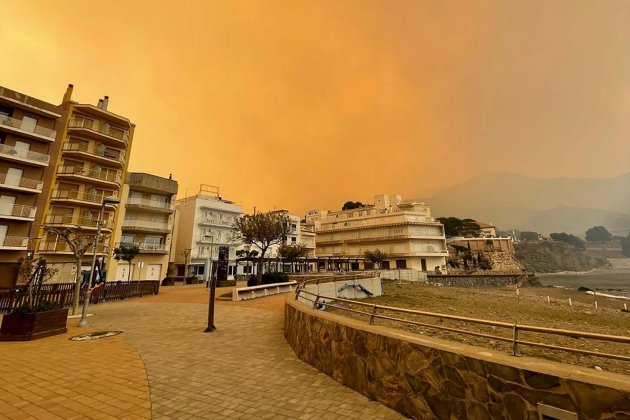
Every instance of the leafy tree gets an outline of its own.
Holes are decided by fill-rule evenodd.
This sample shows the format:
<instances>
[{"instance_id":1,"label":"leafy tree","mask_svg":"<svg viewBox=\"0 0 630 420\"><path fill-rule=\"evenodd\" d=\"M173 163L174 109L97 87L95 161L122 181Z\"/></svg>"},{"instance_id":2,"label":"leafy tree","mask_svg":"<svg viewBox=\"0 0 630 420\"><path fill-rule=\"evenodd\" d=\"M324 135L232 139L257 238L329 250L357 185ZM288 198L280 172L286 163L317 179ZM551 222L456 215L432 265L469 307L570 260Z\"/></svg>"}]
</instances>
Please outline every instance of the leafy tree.
<instances>
[{"instance_id":1,"label":"leafy tree","mask_svg":"<svg viewBox=\"0 0 630 420\"><path fill-rule=\"evenodd\" d=\"M622 253L624 256L629 257L630 257L630 232L627 237L621 239Z\"/></svg>"},{"instance_id":2,"label":"leafy tree","mask_svg":"<svg viewBox=\"0 0 630 420\"><path fill-rule=\"evenodd\" d=\"M524 231L520 232L520 240L527 241L534 241L538 240L539 236L540 235L536 232L530 231Z\"/></svg>"},{"instance_id":3,"label":"leafy tree","mask_svg":"<svg viewBox=\"0 0 630 420\"><path fill-rule=\"evenodd\" d=\"M18 262L19 265L18 270L18 284L25 284L27 289L28 299L26 306L33 308L33 289L37 288L36 293L40 292L42 283L43 283L51 279L59 270L56 268L47 267L45 259L41 258L37 260L38 265L42 263L44 268L41 274L41 278L37 285L32 284L33 282L32 278L36 270L35 261L32 256L28 256L19 259Z\"/></svg>"},{"instance_id":4,"label":"leafy tree","mask_svg":"<svg viewBox=\"0 0 630 420\"><path fill-rule=\"evenodd\" d=\"M257 247L260 251L260 256L258 262L257 284L260 284L264 259L266 253L270 246L284 243L291 230L291 224L290 219L287 213L273 212L267 213L257 213L253 215L245 215L236 220L234 224L234 232L232 240L242 244Z\"/></svg>"},{"instance_id":5,"label":"leafy tree","mask_svg":"<svg viewBox=\"0 0 630 420\"><path fill-rule=\"evenodd\" d=\"M366 207L364 206L366 205L360 202L346 201L348 202L345 202L342 208L342 211L354 209Z\"/></svg>"},{"instance_id":6,"label":"leafy tree","mask_svg":"<svg viewBox=\"0 0 630 420\"><path fill-rule=\"evenodd\" d=\"M462 236L478 236L481 232L479 226L473 219L465 218L467 219L461 219L454 217L441 217L436 219L444 225L445 230L445 234L447 237Z\"/></svg>"},{"instance_id":7,"label":"leafy tree","mask_svg":"<svg viewBox=\"0 0 630 420\"><path fill-rule=\"evenodd\" d=\"M376 249L375 251L367 250L364 253L364 258L372 263L377 265L379 269L381 268L382 264L383 261L387 258L385 253L380 250L381 249Z\"/></svg>"},{"instance_id":8,"label":"leafy tree","mask_svg":"<svg viewBox=\"0 0 630 420\"><path fill-rule=\"evenodd\" d=\"M128 270L128 281L130 281L131 269L131 263L140 251L138 246L134 245L122 245L122 244L118 247L113 250L114 256L113 258L117 261L123 261L127 262L129 267Z\"/></svg>"},{"instance_id":9,"label":"leafy tree","mask_svg":"<svg viewBox=\"0 0 630 420\"><path fill-rule=\"evenodd\" d=\"M552 240L560 242L564 242L568 244L573 246L578 249L585 249L585 245L584 241L576 236L563 232L561 233L551 233L550 236Z\"/></svg>"},{"instance_id":10,"label":"leafy tree","mask_svg":"<svg viewBox=\"0 0 630 420\"><path fill-rule=\"evenodd\" d=\"M586 231L586 240L590 242L607 242L612 239L612 235L605 227L601 226L594 226Z\"/></svg>"},{"instance_id":11,"label":"leafy tree","mask_svg":"<svg viewBox=\"0 0 630 420\"><path fill-rule=\"evenodd\" d=\"M78 310L81 286L81 268L83 256L94 246L96 238L96 234L85 234L81 226L78 225L69 227L61 227L45 226L46 233L55 235L65 243L74 256L76 264L75 285L73 296L72 315L76 314ZM96 249L92 252L98 252Z\"/></svg>"},{"instance_id":12,"label":"leafy tree","mask_svg":"<svg viewBox=\"0 0 630 420\"><path fill-rule=\"evenodd\" d=\"M288 261L292 266L295 261L307 256L308 252L306 246L303 244L294 244L290 245L284 244L279 247L278 252L279 256L284 260Z\"/></svg>"},{"instance_id":13,"label":"leafy tree","mask_svg":"<svg viewBox=\"0 0 630 420\"><path fill-rule=\"evenodd\" d=\"M241 258L256 258L256 256L260 253L256 250L241 249L236 251L236 256L240 257ZM246 261L247 266L249 266L249 261ZM253 264L252 267L253 269Z\"/></svg>"}]
</instances>

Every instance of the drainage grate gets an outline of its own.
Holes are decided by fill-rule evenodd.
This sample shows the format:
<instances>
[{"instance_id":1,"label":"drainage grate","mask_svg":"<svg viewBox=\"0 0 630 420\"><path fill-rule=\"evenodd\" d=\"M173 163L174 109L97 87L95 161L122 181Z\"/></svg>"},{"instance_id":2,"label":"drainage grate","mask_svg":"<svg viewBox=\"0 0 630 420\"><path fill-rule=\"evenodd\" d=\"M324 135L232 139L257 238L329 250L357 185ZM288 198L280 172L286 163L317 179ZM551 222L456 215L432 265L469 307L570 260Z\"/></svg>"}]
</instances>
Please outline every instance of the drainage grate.
<instances>
[{"instance_id":1,"label":"drainage grate","mask_svg":"<svg viewBox=\"0 0 630 420\"><path fill-rule=\"evenodd\" d=\"M110 337L117 335L122 333L124 331L97 331L99 332L94 332L86 334L82 334L68 338L73 341L82 341L93 340Z\"/></svg>"}]
</instances>

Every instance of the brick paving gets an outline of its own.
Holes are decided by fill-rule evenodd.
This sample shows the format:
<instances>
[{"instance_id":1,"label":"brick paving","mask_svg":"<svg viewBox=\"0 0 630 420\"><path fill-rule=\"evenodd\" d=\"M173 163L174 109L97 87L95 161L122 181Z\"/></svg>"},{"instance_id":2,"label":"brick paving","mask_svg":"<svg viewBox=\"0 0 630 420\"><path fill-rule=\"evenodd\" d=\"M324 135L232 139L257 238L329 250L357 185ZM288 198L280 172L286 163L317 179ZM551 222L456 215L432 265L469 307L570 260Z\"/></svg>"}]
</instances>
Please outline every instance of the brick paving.
<instances>
[{"instance_id":1,"label":"brick paving","mask_svg":"<svg viewBox=\"0 0 630 420\"><path fill-rule=\"evenodd\" d=\"M119 336L98 340L77 342L68 340L70 336L87 333L94 330L69 327L69 333L30 342L0 342L0 419L144 419L151 418L149 386L144 365L138 352ZM69 320L69 325L77 324L77 319Z\"/></svg>"},{"instance_id":2,"label":"brick paving","mask_svg":"<svg viewBox=\"0 0 630 420\"><path fill-rule=\"evenodd\" d=\"M0 403L0 413L9 418L29 418L29 412L23 408L31 393L28 388L36 383L40 388L50 390L56 398L46 399L70 411L66 417L58 407L46 411L63 418L81 418L85 405L96 405L104 417L147 418L149 408L154 419L236 418L241 419L285 419L402 418L399 414L349 389L297 359L283 337L283 303L286 296L275 296L247 302L217 302L216 320L217 332L203 333L207 315L207 295L200 286L162 288L159 296L93 306L92 328L124 330L123 335L85 343L69 342L66 337L53 337L29 343L0 343L0 353L3 357L7 345L16 347L29 345L43 356L64 355L53 358L61 363L53 371L61 378L70 371L73 375L62 382L51 381L45 362L36 366L24 388L16 392L12 384L25 379L19 373L28 360L38 359L25 354L12 363L0 357ZM80 398L74 398L69 390L83 389L87 384L115 400L111 408L103 407L103 396L90 391ZM18 371L11 381L5 381L5 372ZM89 344L78 355L73 344ZM94 370L99 379L88 382L88 373ZM107 354L107 361L94 365L101 354ZM31 418L54 418L39 415L34 411ZM103 379L112 381L112 385L103 385ZM137 401L131 402L131 394L136 394ZM125 388L124 380L129 381L129 389Z\"/></svg>"}]
</instances>

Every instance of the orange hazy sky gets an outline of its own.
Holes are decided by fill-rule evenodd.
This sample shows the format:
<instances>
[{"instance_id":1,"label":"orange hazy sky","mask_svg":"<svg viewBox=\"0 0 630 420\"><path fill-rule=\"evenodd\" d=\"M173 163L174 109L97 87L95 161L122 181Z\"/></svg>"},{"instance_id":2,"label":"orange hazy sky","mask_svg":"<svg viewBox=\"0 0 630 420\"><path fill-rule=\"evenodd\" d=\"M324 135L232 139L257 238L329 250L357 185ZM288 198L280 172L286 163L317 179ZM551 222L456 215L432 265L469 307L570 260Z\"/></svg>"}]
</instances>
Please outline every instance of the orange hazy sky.
<instances>
[{"instance_id":1,"label":"orange hazy sky","mask_svg":"<svg viewBox=\"0 0 630 420\"><path fill-rule=\"evenodd\" d=\"M110 110L133 119L137 126L129 169L167 176L170 172L179 182L181 196L195 192L200 183L219 185L224 197L258 209L285 208L300 213L311 208L339 208L346 199L371 202L373 194L385 192L416 198L491 170L547 177L567 176L608 177L630 172L630 1L529 1L370 1L366 0L300 1L54 1L0 0L0 85L58 104L68 83L75 84L74 99L95 104L102 95L110 95Z\"/></svg>"}]
</instances>

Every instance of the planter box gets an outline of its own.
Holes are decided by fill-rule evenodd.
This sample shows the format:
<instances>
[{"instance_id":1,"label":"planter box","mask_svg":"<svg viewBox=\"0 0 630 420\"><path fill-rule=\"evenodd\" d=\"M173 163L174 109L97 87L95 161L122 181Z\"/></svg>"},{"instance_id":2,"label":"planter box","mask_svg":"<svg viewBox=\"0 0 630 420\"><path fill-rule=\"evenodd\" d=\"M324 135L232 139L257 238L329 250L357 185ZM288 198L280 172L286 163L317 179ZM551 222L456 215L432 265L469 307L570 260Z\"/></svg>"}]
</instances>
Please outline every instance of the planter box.
<instances>
[{"instance_id":1,"label":"planter box","mask_svg":"<svg viewBox=\"0 0 630 420\"><path fill-rule=\"evenodd\" d=\"M29 314L22 314L14 313L4 315L2 319L2 325L0 329L0 341L29 341L54 335L66 333L67 329L66 324L67 322L68 308L63 308L50 311L40 312Z\"/></svg>"}]
</instances>

